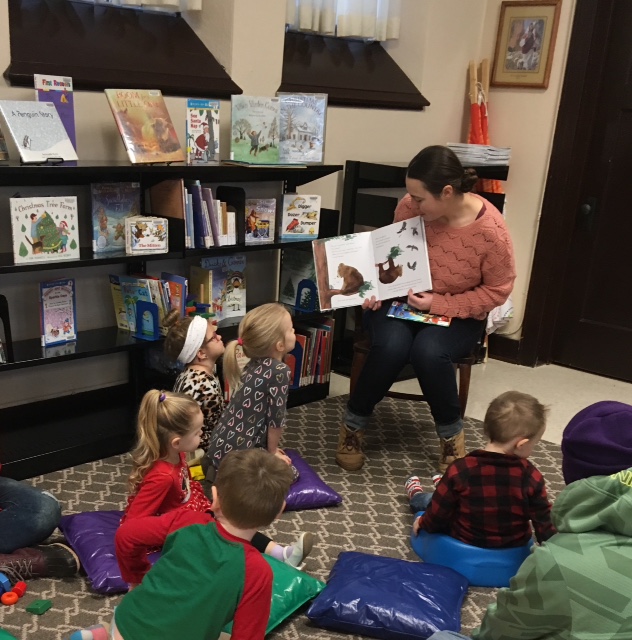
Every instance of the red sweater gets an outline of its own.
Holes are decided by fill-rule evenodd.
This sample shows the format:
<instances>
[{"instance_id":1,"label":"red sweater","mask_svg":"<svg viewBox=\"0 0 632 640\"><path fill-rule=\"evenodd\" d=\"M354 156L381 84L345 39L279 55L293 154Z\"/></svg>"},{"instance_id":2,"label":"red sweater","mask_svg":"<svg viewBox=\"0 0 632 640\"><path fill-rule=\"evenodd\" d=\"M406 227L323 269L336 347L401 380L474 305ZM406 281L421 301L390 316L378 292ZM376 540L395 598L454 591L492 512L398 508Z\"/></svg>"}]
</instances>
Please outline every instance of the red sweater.
<instances>
[{"instance_id":1,"label":"red sweater","mask_svg":"<svg viewBox=\"0 0 632 640\"><path fill-rule=\"evenodd\" d=\"M476 194L470 194L481 200L486 209L483 215L465 227L453 228L437 221L425 223L430 266L433 288L433 297L430 313L452 317L484 319L491 310L503 304L511 293L516 275L512 242L501 213L489 202ZM408 193L399 203L396 209L394 222L402 221L419 215L418 209Z\"/></svg>"}]
</instances>

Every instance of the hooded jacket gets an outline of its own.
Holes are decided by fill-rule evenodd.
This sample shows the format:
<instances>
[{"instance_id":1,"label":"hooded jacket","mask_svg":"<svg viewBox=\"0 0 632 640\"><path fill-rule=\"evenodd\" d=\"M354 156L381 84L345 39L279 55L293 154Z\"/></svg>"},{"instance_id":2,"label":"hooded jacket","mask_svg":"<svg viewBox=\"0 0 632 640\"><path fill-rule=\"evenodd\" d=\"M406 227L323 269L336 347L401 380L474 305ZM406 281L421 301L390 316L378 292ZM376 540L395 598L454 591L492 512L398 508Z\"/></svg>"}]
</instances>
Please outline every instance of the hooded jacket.
<instances>
[{"instance_id":1,"label":"hooded jacket","mask_svg":"<svg viewBox=\"0 0 632 640\"><path fill-rule=\"evenodd\" d=\"M499 590L496 603L489 606L480 628L473 633L474 640L632 640L632 468L610 476L597 476L580 480L567 486L555 501L552 512L552 520L558 532L526 559L507 589Z\"/></svg>"}]
</instances>

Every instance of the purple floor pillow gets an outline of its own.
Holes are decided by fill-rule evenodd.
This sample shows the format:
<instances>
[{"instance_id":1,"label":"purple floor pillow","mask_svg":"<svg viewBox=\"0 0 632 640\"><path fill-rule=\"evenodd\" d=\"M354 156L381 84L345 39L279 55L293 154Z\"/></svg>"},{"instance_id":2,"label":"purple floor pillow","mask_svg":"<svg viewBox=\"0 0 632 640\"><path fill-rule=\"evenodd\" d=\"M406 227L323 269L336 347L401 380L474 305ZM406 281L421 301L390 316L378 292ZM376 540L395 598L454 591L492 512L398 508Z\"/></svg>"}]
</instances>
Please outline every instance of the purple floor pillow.
<instances>
[{"instance_id":1,"label":"purple floor pillow","mask_svg":"<svg viewBox=\"0 0 632 640\"><path fill-rule=\"evenodd\" d=\"M298 479L293 483L286 499L286 511L313 509L337 505L342 502L342 497L335 491L328 486L299 454L296 450L285 449L286 454L300 474Z\"/></svg>"},{"instance_id":2,"label":"purple floor pillow","mask_svg":"<svg viewBox=\"0 0 632 640\"><path fill-rule=\"evenodd\" d=\"M79 513L62 517L59 527L63 533L68 543L78 556L94 591L104 594L122 593L128 591L128 586L121 576L115 553L115 535L122 515L122 511L98 511ZM161 554L155 553L149 556L149 560L153 564Z\"/></svg>"}]
</instances>

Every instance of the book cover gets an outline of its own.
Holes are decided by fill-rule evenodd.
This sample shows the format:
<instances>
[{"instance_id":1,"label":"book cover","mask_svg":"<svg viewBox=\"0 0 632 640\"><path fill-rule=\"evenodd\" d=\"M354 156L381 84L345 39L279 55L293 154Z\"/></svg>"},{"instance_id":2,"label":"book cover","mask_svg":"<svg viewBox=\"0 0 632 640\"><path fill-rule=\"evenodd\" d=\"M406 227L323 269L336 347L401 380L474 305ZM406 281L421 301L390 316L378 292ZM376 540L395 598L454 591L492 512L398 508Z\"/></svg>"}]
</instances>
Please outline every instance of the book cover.
<instances>
[{"instance_id":1,"label":"book cover","mask_svg":"<svg viewBox=\"0 0 632 640\"><path fill-rule=\"evenodd\" d=\"M166 272L162 272L160 277L168 286L169 292L170 306L179 310L182 317L185 315L186 299L188 291L188 281L186 277Z\"/></svg>"},{"instance_id":2,"label":"book cover","mask_svg":"<svg viewBox=\"0 0 632 640\"><path fill-rule=\"evenodd\" d=\"M127 151L130 161L134 164L172 162L183 162L185 158L163 97L160 90L142 90L106 89L105 93Z\"/></svg>"},{"instance_id":3,"label":"book cover","mask_svg":"<svg viewBox=\"0 0 632 640\"><path fill-rule=\"evenodd\" d=\"M274 164L279 162L279 98L232 95L231 100L231 141L230 160L254 164Z\"/></svg>"},{"instance_id":4,"label":"book cover","mask_svg":"<svg viewBox=\"0 0 632 640\"><path fill-rule=\"evenodd\" d=\"M220 105L219 100L187 99L186 129L187 165L202 165L215 163L219 161L219 126L220 120L219 113Z\"/></svg>"},{"instance_id":5,"label":"book cover","mask_svg":"<svg viewBox=\"0 0 632 640\"><path fill-rule=\"evenodd\" d=\"M49 281L40 283L40 311L41 343L43 347L53 344L73 341L77 339L76 320L75 280L71 278Z\"/></svg>"},{"instance_id":6,"label":"book cover","mask_svg":"<svg viewBox=\"0 0 632 640\"><path fill-rule=\"evenodd\" d=\"M342 308L362 304L363 300L372 296L383 300L407 295L409 288L416 292L427 291L432 288L424 224L419 216L368 232L352 234L314 241L312 245L315 259L319 298L321 310Z\"/></svg>"},{"instance_id":7,"label":"book cover","mask_svg":"<svg viewBox=\"0 0 632 640\"><path fill-rule=\"evenodd\" d=\"M34 83L36 91L36 99L40 102L52 102L55 106L69 138L75 150L77 149L75 128L73 82L71 77L54 76L34 74Z\"/></svg>"},{"instance_id":8,"label":"book cover","mask_svg":"<svg viewBox=\"0 0 632 640\"><path fill-rule=\"evenodd\" d=\"M131 332L137 332L137 322L136 303L141 300L147 302L153 302L150 288L146 280L132 276L119 276L119 280L123 297L123 301L126 309L128 326Z\"/></svg>"},{"instance_id":9,"label":"book cover","mask_svg":"<svg viewBox=\"0 0 632 640\"><path fill-rule=\"evenodd\" d=\"M279 161L289 163L302 163L309 164L322 163L324 159L324 149L325 127L327 107L327 94L301 94L279 93L280 105L280 128Z\"/></svg>"},{"instance_id":10,"label":"book cover","mask_svg":"<svg viewBox=\"0 0 632 640\"><path fill-rule=\"evenodd\" d=\"M127 254L168 253L168 220L165 218L145 216L137 216L125 218L125 249Z\"/></svg>"},{"instance_id":11,"label":"book cover","mask_svg":"<svg viewBox=\"0 0 632 640\"><path fill-rule=\"evenodd\" d=\"M282 219L280 229L280 240L312 240L318 237L321 203L321 197L317 195L309 195L285 194L283 200Z\"/></svg>"},{"instance_id":12,"label":"book cover","mask_svg":"<svg viewBox=\"0 0 632 640\"><path fill-rule=\"evenodd\" d=\"M109 278L113 304L115 314L118 328L129 332L130 329L127 317L127 312L120 283L119 276L110 273Z\"/></svg>"},{"instance_id":13,"label":"book cover","mask_svg":"<svg viewBox=\"0 0 632 640\"><path fill-rule=\"evenodd\" d=\"M387 316L411 321L429 324L433 324L437 326L446 327L450 326L451 318L421 311L411 307L406 303L398 301L393 301L387 313Z\"/></svg>"},{"instance_id":14,"label":"book cover","mask_svg":"<svg viewBox=\"0 0 632 640\"><path fill-rule=\"evenodd\" d=\"M282 255L280 282L280 292L279 301L301 311L310 312L319 310L319 305L316 280L316 269L312 252L302 251L295 249L284 249Z\"/></svg>"},{"instance_id":15,"label":"book cover","mask_svg":"<svg viewBox=\"0 0 632 640\"><path fill-rule=\"evenodd\" d=\"M272 198L266 199L247 199L245 203L245 245L267 243L273 243L275 238L276 199Z\"/></svg>"},{"instance_id":16,"label":"book cover","mask_svg":"<svg viewBox=\"0 0 632 640\"><path fill-rule=\"evenodd\" d=\"M66 197L50 197L10 198L10 205L13 241L14 264L68 260L76 260L80 259L79 246L77 199L74 195Z\"/></svg>"},{"instance_id":17,"label":"book cover","mask_svg":"<svg viewBox=\"0 0 632 640\"><path fill-rule=\"evenodd\" d=\"M78 159L74 148L55 106L52 102L21 101L0 100L0 122L11 157L11 151L25 163L45 163L48 159L69 161Z\"/></svg>"},{"instance_id":18,"label":"book cover","mask_svg":"<svg viewBox=\"0 0 632 640\"><path fill-rule=\"evenodd\" d=\"M237 254L226 256L215 256L201 259L201 267L212 273L212 289L210 302L212 306L209 310L216 314L219 324L233 324L227 320L234 318L242 318L246 313L246 256L242 254Z\"/></svg>"},{"instance_id":19,"label":"book cover","mask_svg":"<svg viewBox=\"0 0 632 640\"><path fill-rule=\"evenodd\" d=\"M119 183L96 183L91 185L92 216L93 232L93 250L95 254L116 252L125 253L125 218L140 215L140 182L121 182Z\"/></svg>"},{"instance_id":20,"label":"book cover","mask_svg":"<svg viewBox=\"0 0 632 640\"><path fill-rule=\"evenodd\" d=\"M1 129L0 132L0 162L5 161L9 159L9 154L6 142Z\"/></svg>"}]
</instances>

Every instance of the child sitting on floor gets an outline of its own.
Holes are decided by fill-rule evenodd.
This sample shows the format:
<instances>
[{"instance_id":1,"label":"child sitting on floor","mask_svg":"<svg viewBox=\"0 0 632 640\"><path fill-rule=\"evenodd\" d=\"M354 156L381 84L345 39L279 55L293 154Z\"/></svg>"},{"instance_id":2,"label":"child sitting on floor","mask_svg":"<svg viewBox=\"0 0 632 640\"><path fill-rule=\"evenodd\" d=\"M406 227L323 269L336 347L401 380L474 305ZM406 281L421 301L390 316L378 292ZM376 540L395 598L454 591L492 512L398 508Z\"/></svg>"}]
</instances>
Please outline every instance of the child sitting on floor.
<instances>
[{"instance_id":1,"label":"child sitting on floor","mask_svg":"<svg viewBox=\"0 0 632 640\"><path fill-rule=\"evenodd\" d=\"M484 450L476 450L452 463L438 483L434 493L424 493L418 477L412 475L405 484L411 507L414 511L425 510L425 515L417 517L413 528L416 536L421 528L430 533L445 533L467 544L484 548L507 548L525 545L532 536L530 520L538 542L544 542L555 533L550 517L551 506L547 497L544 479L528 458L544 433L547 409L532 396L516 391L509 391L502 394L490 403L484 419L484 430L489 442Z\"/></svg>"},{"instance_id":2,"label":"child sitting on floor","mask_svg":"<svg viewBox=\"0 0 632 640\"><path fill-rule=\"evenodd\" d=\"M260 450L234 451L223 459L213 486L213 503L217 508L217 520L209 515L182 510L168 514L170 521L169 531L176 531L167 538L161 557L137 588L126 595L116 609L109 634L106 626L102 625L83 631L80 637L92 640L140 640L183 637L187 640L216 640L227 623L233 620L231 640L263 640L270 613L272 590L272 569L249 542L257 528L269 526L284 510L284 501L293 479L291 469L279 459Z\"/></svg>"}]
</instances>

